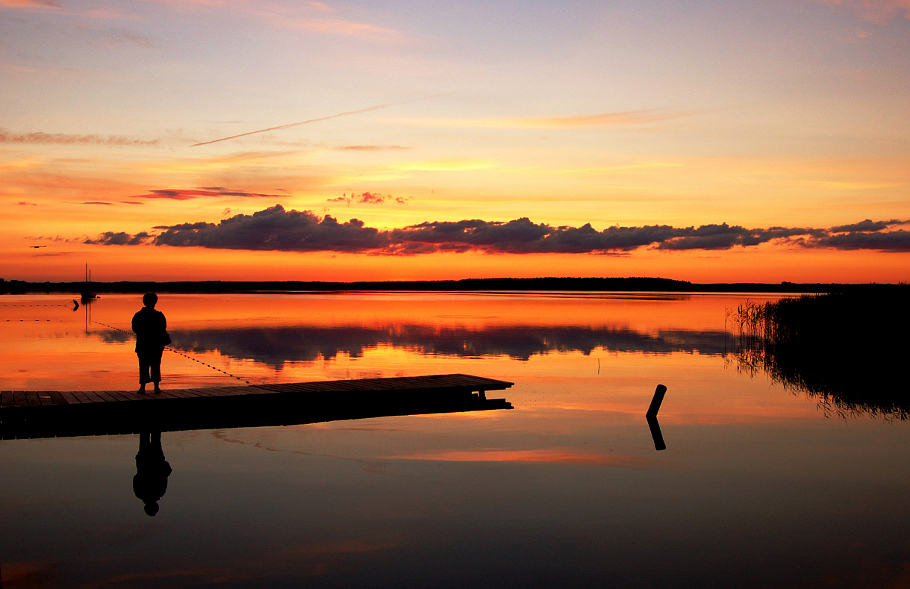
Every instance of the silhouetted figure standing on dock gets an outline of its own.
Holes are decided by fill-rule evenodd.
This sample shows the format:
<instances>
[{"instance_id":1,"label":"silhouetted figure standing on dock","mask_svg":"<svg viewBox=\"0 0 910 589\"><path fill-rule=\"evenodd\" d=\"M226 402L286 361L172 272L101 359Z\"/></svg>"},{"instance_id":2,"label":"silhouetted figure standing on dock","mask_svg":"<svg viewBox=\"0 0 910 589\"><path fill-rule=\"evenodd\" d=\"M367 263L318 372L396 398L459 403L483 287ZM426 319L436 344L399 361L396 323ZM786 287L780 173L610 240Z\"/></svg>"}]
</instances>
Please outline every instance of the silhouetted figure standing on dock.
<instances>
[{"instance_id":1,"label":"silhouetted figure standing on dock","mask_svg":"<svg viewBox=\"0 0 910 589\"><path fill-rule=\"evenodd\" d=\"M158 299L156 293L148 293L143 296L144 307L133 316L132 323L132 329L136 335L136 345L135 350L138 357L140 383L139 394L145 394L145 385L149 382L154 383L154 393L161 393L159 385L161 379L160 365L164 347L172 342L166 331L167 326L164 314L154 308Z\"/></svg>"},{"instance_id":2,"label":"silhouetted figure standing on dock","mask_svg":"<svg viewBox=\"0 0 910 589\"><path fill-rule=\"evenodd\" d=\"M158 502L166 492L168 477L173 471L165 458L161 444L161 432L141 432L139 450L136 456L137 473L133 479L133 487L136 497L143 501L145 513L150 516L156 515L159 510Z\"/></svg>"}]
</instances>

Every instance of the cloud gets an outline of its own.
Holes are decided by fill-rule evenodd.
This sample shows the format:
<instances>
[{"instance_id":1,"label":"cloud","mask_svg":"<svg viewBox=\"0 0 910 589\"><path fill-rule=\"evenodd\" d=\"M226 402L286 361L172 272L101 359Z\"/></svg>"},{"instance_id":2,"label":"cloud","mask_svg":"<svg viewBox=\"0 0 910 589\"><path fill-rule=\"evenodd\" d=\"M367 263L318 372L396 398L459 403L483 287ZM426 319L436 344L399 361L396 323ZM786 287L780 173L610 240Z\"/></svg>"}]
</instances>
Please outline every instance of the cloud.
<instances>
[{"instance_id":1,"label":"cloud","mask_svg":"<svg viewBox=\"0 0 910 589\"><path fill-rule=\"evenodd\" d=\"M83 7L65 7L58 3L51 0L0 0L0 9L17 9L35 12L43 12L52 11L56 14L101 20L121 20L134 18L134 16L115 7L107 6L101 3L89 8Z\"/></svg>"},{"instance_id":2,"label":"cloud","mask_svg":"<svg viewBox=\"0 0 910 589\"><path fill-rule=\"evenodd\" d=\"M713 224L676 230L679 235L668 238L659 245L659 249L670 250L690 250L694 249L711 250L724 250L739 246L743 247L760 245L774 240L784 240L791 237L806 236L813 238L821 237L825 232L816 229L775 227L768 229L748 229L738 226L729 226L725 223L719 225Z\"/></svg>"},{"instance_id":3,"label":"cloud","mask_svg":"<svg viewBox=\"0 0 910 589\"><path fill-rule=\"evenodd\" d=\"M147 232L141 232L135 235L131 235L124 232L106 232L95 239L86 239L83 243L90 244L113 245L139 245L147 242L150 236Z\"/></svg>"},{"instance_id":4,"label":"cloud","mask_svg":"<svg viewBox=\"0 0 910 589\"><path fill-rule=\"evenodd\" d=\"M393 145L347 145L331 148L338 151L361 151L365 152L376 151L406 150L411 148L405 146Z\"/></svg>"},{"instance_id":5,"label":"cloud","mask_svg":"<svg viewBox=\"0 0 910 589\"><path fill-rule=\"evenodd\" d=\"M47 0L0 0L0 8L60 8L57 3Z\"/></svg>"},{"instance_id":6,"label":"cloud","mask_svg":"<svg viewBox=\"0 0 910 589\"><path fill-rule=\"evenodd\" d=\"M379 230L365 227L362 221L354 218L342 224L328 214L321 219L309 211L286 211L279 204L251 215L236 215L217 223L189 223L168 227L154 239L155 245L166 245L182 247L191 246L221 249L265 250L306 252L312 251L360 252L383 249L387 244L387 240Z\"/></svg>"},{"instance_id":7,"label":"cloud","mask_svg":"<svg viewBox=\"0 0 910 589\"><path fill-rule=\"evenodd\" d=\"M852 232L872 232L881 231L892 225L898 225L904 223L898 220L873 222L869 219L867 219L858 223L847 225L833 227L829 230L833 233Z\"/></svg>"},{"instance_id":8,"label":"cloud","mask_svg":"<svg viewBox=\"0 0 910 589\"><path fill-rule=\"evenodd\" d=\"M803 245L816 248L828 248L840 250L873 250L889 252L910 252L910 232L903 230L887 230L895 226L907 225L908 221L904 220L874 221L867 219L857 223L833 227L824 234L818 235L816 239Z\"/></svg>"},{"instance_id":9,"label":"cloud","mask_svg":"<svg viewBox=\"0 0 910 589\"><path fill-rule=\"evenodd\" d=\"M35 132L16 134L0 127L0 143L33 144L51 144L74 145L82 144L108 146L155 146L159 145L159 140L144 140L132 139L124 136L110 135L105 136L94 134L83 135L73 134L53 133Z\"/></svg>"},{"instance_id":10,"label":"cloud","mask_svg":"<svg viewBox=\"0 0 910 589\"><path fill-rule=\"evenodd\" d=\"M844 8L856 14L864 20L880 24L885 24L889 21L897 18L910 19L910 0L820 0L826 5L833 8Z\"/></svg>"},{"instance_id":11,"label":"cloud","mask_svg":"<svg viewBox=\"0 0 910 589\"><path fill-rule=\"evenodd\" d=\"M454 159L450 160L442 160L406 163L391 165L387 168L398 171L427 171L436 172L469 171L491 169L496 167L496 163L490 160L464 159Z\"/></svg>"},{"instance_id":12,"label":"cloud","mask_svg":"<svg viewBox=\"0 0 910 589\"><path fill-rule=\"evenodd\" d=\"M264 197L271 198L279 198L279 195L229 190L223 187L201 187L194 189L158 189L152 190L143 195L135 195L134 198L186 200L210 197L225 197L258 198Z\"/></svg>"},{"instance_id":13,"label":"cloud","mask_svg":"<svg viewBox=\"0 0 910 589\"><path fill-rule=\"evenodd\" d=\"M910 252L910 232L901 230L886 232L852 232L827 236L817 240L809 245L813 247L830 248L840 250L871 250L895 252Z\"/></svg>"},{"instance_id":14,"label":"cloud","mask_svg":"<svg viewBox=\"0 0 910 589\"><path fill-rule=\"evenodd\" d=\"M334 16L335 11L327 4L320 2L309 2L300 4L294 9L259 3L253 3L245 6L246 11L250 14L269 21L275 26L288 29L304 30L323 34L362 38L378 41L393 41L401 38L401 33L394 29L360 21L351 20Z\"/></svg>"},{"instance_id":15,"label":"cloud","mask_svg":"<svg viewBox=\"0 0 910 589\"><path fill-rule=\"evenodd\" d=\"M341 19L323 18L292 18L279 20L285 27L327 34L372 38L376 40L392 40L400 37L400 33L394 29L378 26L367 23Z\"/></svg>"},{"instance_id":16,"label":"cloud","mask_svg":"<svg viewBox=\"0 0 910 589\"><path fill-rule=\"evenodd\" d=\"M687 116L691 113L680 113L659 109L647 109L642 110L559 117L545 117L486 119L456 119L434 118L406 119L399 122L425 126L468 128L577 128L599 126L634 125L656 122Z\"/></svg>"},{"instance_id":17,"label":"cloud","mask_svg":"<svg viewBox=\"0 0 910 589\"><path fill-rule=\"evenodd\" d=\"M351 193L350 195L345 194L341 197L327 199L327 202L342 202L350 205L351 203L366 204L382 204L386 202L394 202L400 204L404 204L410 198L406 197L393 197L390 195L385 195L378 193L364 192L360 194Z\"/></svg>"},{"instance_id":18,"label":"cloud","mask_svg":"<svg viewBox=\"0 0 910 589\"><path fill-rule=\"evenodd\" d=\"M178 10L206 10L221 13L232 11L247 18L261 19L276 28L292 30L303 30L328 35L351 37L373 41L387 42L400 40L403 36L398 30L361 21L353 20L336 15L336 11L326 3L318 2L271 3L267 2L238 2L227 0L158 0L159 2L170 5Z\"/></svg>"},{"instance_id":19,"label":"cloud","mask_svg":"<svg viewBox=\"0 0 910 589\"><path fill-rule=\"evenodd\" d=\"M215 223L201 222L154 227L157 233L130 234L110 231L84 243L111 245L134 245L144 243L181 247L307 252L322 251L392 255L414 255L441 252L503 254L566 253L591 254L623 253L645 248L667 251L707 250L725 250L754 247L773 242L799 247L896 252L910 251L910 232L892 229L906 221L866 221L827 229L799 227L777 227L749 229L724 223L679 228L667 225L648 225L637 227L612 226L599 231L590 224L574 227L535 223L524 217L506 222L480 220L434 221L383 231L369 227L356 218L343 223L329 215L320 217L311 211L287 211L279 204L251 215L239 214ZM382 202L390 197L372 193L340 197L370 204Z\"/></svg>"},{"instance_id":20,"label":"cloud","mask_svg":"<svg viewBox=\"0 0 910 589\"><path fill-rule=\"evenodd\" d=\"M525 217L505 223L488 222L480 220L467 220L455 222L427 222L391 231L391 248L399 253L411 254L438 251L448 251L463 252L472 250L497 251L508 253L515 253L528 250L550 233L551 228L545 225L536 225Z\"/></svg>"},{"instance_id":21,"label":"cloud","mask_svg":"<svg viewBox=\"0 0 910 589\"><path fill-rule=\"evenodd\" d=\"M150 49L159 47L158 43L149 38L134 31L123 29L118 29L110 28L99 33L96 43L108 47L113 47L136 46Z\"/></svg>"},{"instance_id":22,"label":"cloud","mask_svg":"<svg viewBox=\"0 0 910 589\"><path fill-rule=\"evenodd\" d=\"M617 125L640 124L661 121L680 117L686 115L660 110L644 110L563 117L536 118L516 119L510 121L505 126L540 128L564 128L598 126Z\"/></svg>"}]
</instances>

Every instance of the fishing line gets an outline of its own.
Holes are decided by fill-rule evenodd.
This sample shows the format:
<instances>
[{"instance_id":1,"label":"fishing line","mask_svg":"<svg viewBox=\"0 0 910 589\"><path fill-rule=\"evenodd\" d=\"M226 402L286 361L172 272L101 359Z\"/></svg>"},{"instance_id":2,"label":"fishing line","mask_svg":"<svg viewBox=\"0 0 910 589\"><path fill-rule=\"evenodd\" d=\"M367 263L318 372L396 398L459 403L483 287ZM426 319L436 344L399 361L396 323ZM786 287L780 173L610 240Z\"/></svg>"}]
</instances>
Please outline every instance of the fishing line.
<instances>
[{"instance_id":1,"label":"fishing line","mask_svg":"<svg viewBox=\"0 0 910 589\"><path fill-rule=\"evenodd\" d=\"M2 306L5 307L60 307L69 308L69 304L44 304L30 303L32 304L18 303L13 304L7 303L3 303Z\"/></svg>"},{"instance_id":2,"label":"fishing line","mask_svg":"<svg viewBox=\"0 0 910 589\"><path fill-rule=\"evenodd\" d=\"M27 303L2 303L1 307L61 307L69 309L70 308L68 304L49 304ZM42 319L27 320L25 319L18 319L19 322L31 321L40 322ZM15 322L15 319L6 319L5 322ZM45 322L50 322L52 319L44 319Z\"/></svg>"},{"instance_id":3,"label":"fishing line","mask_svg":"<svg viewBox=\"0 0 910 589\"><path fill-rule=\"evenodd\" d=\"M251 384L251 382L245 378L229 373L217 367L204 362L169 346L165 346L164 349L204 366L223 374L224 375L238 380L247 384ZM95 320L91 320L92 323L97 324L112 330L127 334L131 337L135 337L133 333Z\"/></svg>"}]
</instances>

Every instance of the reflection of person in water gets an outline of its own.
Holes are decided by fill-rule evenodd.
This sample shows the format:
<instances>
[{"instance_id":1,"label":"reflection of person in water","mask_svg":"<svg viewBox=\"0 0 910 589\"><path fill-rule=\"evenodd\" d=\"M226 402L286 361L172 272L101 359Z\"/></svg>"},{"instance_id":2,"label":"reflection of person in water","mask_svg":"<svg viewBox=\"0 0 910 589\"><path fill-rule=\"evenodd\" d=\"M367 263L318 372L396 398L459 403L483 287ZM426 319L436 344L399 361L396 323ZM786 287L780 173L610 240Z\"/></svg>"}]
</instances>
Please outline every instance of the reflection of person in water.
<instances>
[{"instance_id":1,"label":"reflection of person in water","mask_svg":"<svg viewBox=\"0 0 910 589\"><path fill-rule=\"evenodd\" d=\"M168 475L173 471L165 459L161 444L161 432L142 432L140 436L140 442L139 451L136 456L137 473L133 479L133 487L136 497L143 501L145 505L144 510L150 516L155 516L159 510L158 502L167 490Z\"/></svg>"},{"instance_id":2,"label":"reflection of person in water","mask_svg":"<svg viewBox=\"0 0 910 589\"><path fill-rule=\"evenodd\" d=\"M137 354L140 368L140 383L139 394L144 394L146 383L150 382L154 383L154 393L161 393L159 383L161 379L160 370L160 365L164 347L171 342L166 330L166 319L164 314L154 308L158 299L156 293L148 293L143 296L144 307L133 316L132 323L132 329L136 335L136 345L135 350Z\"/></svg>"}]
</instances>

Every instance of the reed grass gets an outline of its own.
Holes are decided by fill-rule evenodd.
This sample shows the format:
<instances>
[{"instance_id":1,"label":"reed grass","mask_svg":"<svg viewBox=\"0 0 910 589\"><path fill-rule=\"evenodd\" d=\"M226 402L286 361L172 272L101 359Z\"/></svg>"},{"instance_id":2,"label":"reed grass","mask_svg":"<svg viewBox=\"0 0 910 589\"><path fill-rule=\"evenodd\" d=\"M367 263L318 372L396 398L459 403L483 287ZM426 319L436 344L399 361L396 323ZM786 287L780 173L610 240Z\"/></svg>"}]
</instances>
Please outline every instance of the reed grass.
<instances>
[{"instance_id":1,"label":"reed grass","mask_svg":"<svg viewBox=\"0 0 910 589\"><path fill-rule=\"evenodd\" d=\"M753 375L763 372L792 392L802 392L816 399L825 413L843 416L870 415L899 420L910 420L910 398L904 373L908 351L907 336L910 325L910 291L905 287L862 288L846 292L788 298L762 304L747 302L731 313L736 329L733 354L738 368Z\"/></svg>"}]
</instances>

